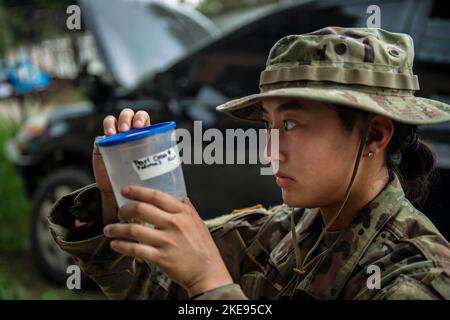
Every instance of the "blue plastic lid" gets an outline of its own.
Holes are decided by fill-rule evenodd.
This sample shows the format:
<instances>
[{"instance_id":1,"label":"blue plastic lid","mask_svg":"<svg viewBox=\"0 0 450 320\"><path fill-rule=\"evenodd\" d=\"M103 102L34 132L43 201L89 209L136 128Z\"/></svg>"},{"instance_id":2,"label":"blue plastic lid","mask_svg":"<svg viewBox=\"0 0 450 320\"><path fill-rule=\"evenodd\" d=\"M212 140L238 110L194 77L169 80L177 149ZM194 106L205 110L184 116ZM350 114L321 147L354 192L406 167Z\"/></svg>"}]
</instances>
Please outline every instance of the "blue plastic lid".
<instances>
[{"instance_id":1,"label":"blue plastic lid","mask_svg":"<svg viewBox=\"0 0 450 320\"><path fill-rule=\"evenodd\" d=\"M176 124L173 120L168 122L164 122L137 129L132 130L114 135L106 137L97 141L96 140L96 145L102 147L106 147L125 143L145 138L153 135L171 130L175 128Z\"/></svg>"}]
</instances>

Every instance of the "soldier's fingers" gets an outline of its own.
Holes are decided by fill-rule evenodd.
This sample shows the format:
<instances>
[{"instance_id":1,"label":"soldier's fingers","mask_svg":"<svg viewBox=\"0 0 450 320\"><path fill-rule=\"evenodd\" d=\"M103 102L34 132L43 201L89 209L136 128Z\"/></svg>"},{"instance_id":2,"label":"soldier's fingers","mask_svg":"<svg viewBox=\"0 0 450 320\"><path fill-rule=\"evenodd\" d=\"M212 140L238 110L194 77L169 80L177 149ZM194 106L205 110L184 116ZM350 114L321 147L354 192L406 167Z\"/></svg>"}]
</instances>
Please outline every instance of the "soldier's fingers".
<instances>
[{"instance_id":1,"label":"soldier's fingers","mask_svg":"<svg viewBox=\"0 0 450 320\"><path fill-rule=\"evenodd\" d=\"M129 108L126 108L122 110L119 116L118 123L118 128L119 132L125 132L131 129L131 123L134 116L134 112L133 110Z\"/></svg>"},{"instance_id":2,"label":"soldier's fingers","mask_svg":"<svg viewBox=\"0 0 450 320\"><path fill-rule=\"evenodd\" d=\"M183 200L183 204L184 203L191 207L195 209L194 205L192 203L188 197L187 197Z\"/></svg>"},{"instance_id":3,"label":"soldier's fingers","mask_svg":"<svg viewBox=\"0 0 450 320\"><path fill-rule=\"evenodd\" d=\"M150 118L149 114L145 111L141 111L143 110L136 112L133 119L133 128L139 128L150 125Z\"/></svg>"},{"instance_id":4,"label":"soldier's fingers","mask_svg":"<svg viewBox=\"0 0 450 320\"><path fill-rule=\"evenodd\" d=\"M140 186L136 185L131 185L124 187L121 191L123 196L128 198L134 200L151 204L167 212L174 213L182 211L184 204L171 195L161 191Z\"/></svg>"},{"instance_id":5,"label":"soldier's fingers","mask_svg":"<svg viewBox=\"0 0 450 320\"><path fill-rule=\"evenodd\" d=\"M151 246L146 245L127 241L117 240L113 240L110 244L111 248L122 255L129 256L148 261L155 261L159 255L159 250Z\"/></svg>"},{"instance_id":6,"label":"soldier's fingers","mask_svg":"<svg viewBox=\"0 0 450 320\"><path fill-rule=\"evenodd\" d=\"M99 140L105 137L106 136L97 136L95 139L94 143L93 144L93 153L96 155L101 155L98 147L96 143Z\"/></svg>"},{"instance_id":7,"label":"soldier's fingers","mask_svg":"<svg viewBox=\"0 0 450 320\"><path fill-rule=\"evenodd\" d=\"M104 118L103 123L104 134L105 136L109 136L113 135L117 133L117 120L114 116L110 115L109 115Z\"/></svg>"},{"instance_id":8,"label":"soldier's fingers","mask_svg":"<svg viewBox=\"0 0 450 320\"><path fill-rule=\"evenodd\" d=\"M106 237L119 239L130 240L136 241L147 245L159 247L167 243L166 236L163 231L157 229L153 229L139 224L133 223L116 223L107 225L104 229L104 233Z\"/></svg>"},{"instance_id":9,"label":"soldier's fingers","mask_svg":"<svg viewBox=\"0 0 450 320\"><path fill-rule=\"evenodd\" d=\"M164 229L168 227L170 223L170 218L173 217L168 214L160 209L150 204L142 202L127 204L121 207L118 212L119 218L121 220L137 219L154 225L160 229Z\"/></svg>"}]
</instances>

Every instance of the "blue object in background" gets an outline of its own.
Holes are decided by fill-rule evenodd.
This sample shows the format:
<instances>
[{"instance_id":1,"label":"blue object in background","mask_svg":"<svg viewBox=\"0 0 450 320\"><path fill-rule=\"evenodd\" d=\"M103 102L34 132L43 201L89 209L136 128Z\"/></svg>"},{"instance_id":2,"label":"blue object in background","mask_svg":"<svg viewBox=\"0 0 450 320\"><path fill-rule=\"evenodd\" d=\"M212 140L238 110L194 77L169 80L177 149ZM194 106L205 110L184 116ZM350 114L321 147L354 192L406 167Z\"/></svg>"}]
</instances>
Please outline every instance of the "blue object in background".
<instances>
[{"instance_id":1,"label":"blue object in background","mask_svg":"<svg viewBox=\"0 0 450 320\"><path fill-rule=\"evenodd\" d=\"M14 86L15 92L20 94L29 93L35 91L41 90L47 87L50 83L50 78L46 74L35 67L29 59L23 59L23 60L14 65L9 65L7 72L7 80L10 84Z\"/></svg>"}]
</instances>

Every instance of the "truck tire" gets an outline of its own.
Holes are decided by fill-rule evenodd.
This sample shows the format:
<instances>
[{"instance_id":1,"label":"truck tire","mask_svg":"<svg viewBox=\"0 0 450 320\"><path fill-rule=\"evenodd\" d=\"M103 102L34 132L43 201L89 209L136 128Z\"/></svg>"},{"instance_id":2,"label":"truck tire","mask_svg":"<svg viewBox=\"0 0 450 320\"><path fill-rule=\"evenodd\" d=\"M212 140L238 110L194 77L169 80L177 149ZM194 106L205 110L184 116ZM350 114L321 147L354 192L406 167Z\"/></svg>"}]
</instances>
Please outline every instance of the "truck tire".
<instances>
[{"instance_id":1,"label":"truck tire","mask_svg":"<svg viewBox=\"0 0 450 320\"><path fill-rule=\"evenodd\" d=\"M93 182L93 178L88 174L87 170L75 167L68 167L59 169L51 173L44 178L39 185L38 189L33 197L32 204L32 214L30 222L31 246L31 256L38 271L48 279L59 284L65 285L69 274L66 273L68 266L74 264L72 258L58 247L51 234L48 227L47 216L52 206L60 197L78 189ZM83 274L81 279L82 289L86 286L92 286L92 282Z\"/></svg>"}]
</instances>

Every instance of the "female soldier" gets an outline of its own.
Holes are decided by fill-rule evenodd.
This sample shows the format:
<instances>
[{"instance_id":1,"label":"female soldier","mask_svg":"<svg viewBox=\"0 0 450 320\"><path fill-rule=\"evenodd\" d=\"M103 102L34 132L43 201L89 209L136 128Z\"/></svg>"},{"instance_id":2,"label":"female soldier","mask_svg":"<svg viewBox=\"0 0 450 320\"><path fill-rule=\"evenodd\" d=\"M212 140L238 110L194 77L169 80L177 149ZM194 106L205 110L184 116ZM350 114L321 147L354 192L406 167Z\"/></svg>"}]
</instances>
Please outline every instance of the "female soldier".
<instances>
[{"instance_id":1,"label":"female soldier","mask_svg":"<svg viewBox=\"0 0 450 320\"><path fill-rule=\"evenodd\" d=\"M412 74L413 46L410 36L377 29L350 29L334 27L303 35L293 35L280 39L271 50L260 80L261 93L228 102L217 109L238 118L265 122L268 130L279 129L279 154L267 154L271 161L279 163L275 181L282 190L284 204L269 209L257 208L226 216L204 223L189 200L182 202L162 192L137 186L127 186L121 191L124 196L138 201L117 209L101 156L95 148L93 163L97 183L86 187L60 199L51 212L49 219L52 232L60 247L69 252L110 298L184 298L215 299L263 298L326 299L433 299L450 298L450 252L448 243L428 219L414 207L424 199L433 169L433 157L428 147L418 139L416 125L441 122L450 120L450 107L442 103L413 96L418 87L417 77ZM103 121L106 136L151 124L148 114L124 109L117 120L110 115ZM154 225L155 229L132 223L117 222L137 218Z\"/></svg>"}]
</instances>

